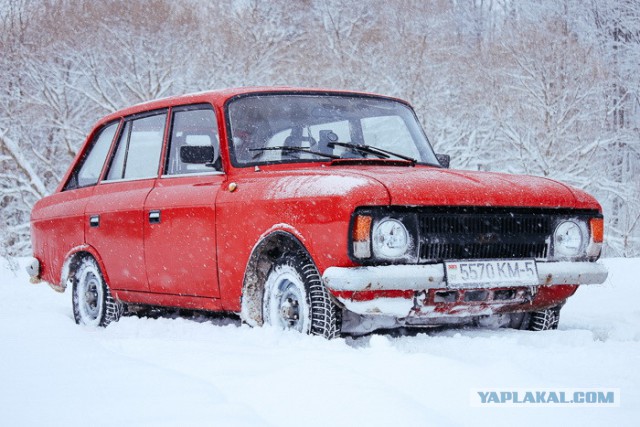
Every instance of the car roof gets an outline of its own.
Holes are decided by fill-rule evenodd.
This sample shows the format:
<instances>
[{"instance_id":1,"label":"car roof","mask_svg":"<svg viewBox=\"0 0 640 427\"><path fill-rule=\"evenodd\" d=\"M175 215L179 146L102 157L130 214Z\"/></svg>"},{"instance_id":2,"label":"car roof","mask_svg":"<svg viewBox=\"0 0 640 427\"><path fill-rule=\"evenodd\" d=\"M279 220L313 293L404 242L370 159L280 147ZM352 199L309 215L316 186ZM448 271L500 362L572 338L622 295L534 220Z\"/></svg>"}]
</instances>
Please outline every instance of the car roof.
<instances>
[{"instance_id":1,"label":"car roof","mask_svg":"<svg viewBox=\"0 0 640 427\"><path fill-rule=\"evenodd\" d=\"M329 95L333 94L370 96L394 99L406 103L406 101L391 97L371 93L354 91L319 88L310 88L287 86L256 86L252 87L243 87L206 91L162 98L137 104L117 111L102 118L97 124L98 126L122 117L143 113L149 111L166 108L173 106L189 104L209 103L215 106L221 107L230 99L238 96L254 94L274 94L278 93L289 94L302 94L306 93L313 94L325 94Z\"/></svg>"}]
</instances>

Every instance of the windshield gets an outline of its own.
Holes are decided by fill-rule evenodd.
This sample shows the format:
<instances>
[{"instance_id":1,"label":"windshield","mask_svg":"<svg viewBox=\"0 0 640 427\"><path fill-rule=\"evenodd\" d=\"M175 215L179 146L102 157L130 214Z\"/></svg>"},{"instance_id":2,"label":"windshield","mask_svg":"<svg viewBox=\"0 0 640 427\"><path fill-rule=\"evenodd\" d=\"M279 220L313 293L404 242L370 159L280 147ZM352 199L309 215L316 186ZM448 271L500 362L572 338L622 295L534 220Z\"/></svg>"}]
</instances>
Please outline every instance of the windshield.
<instances>
[{"instance_id":1,"label":"windshield","mask_svg":"<svg viewBox=\"0 0 640 427\"><path fill-rule=\"evenodd\" d=\"M280 163L307 162L325 162L339 159L414 160L419 163L434 165L439 164L411 108L400 102L389 99L351 95L287 94L262 94L241 97L231 101L227 108L231 137L231 150L233 165L240 166Z\"/></svg>"}]
</instances>

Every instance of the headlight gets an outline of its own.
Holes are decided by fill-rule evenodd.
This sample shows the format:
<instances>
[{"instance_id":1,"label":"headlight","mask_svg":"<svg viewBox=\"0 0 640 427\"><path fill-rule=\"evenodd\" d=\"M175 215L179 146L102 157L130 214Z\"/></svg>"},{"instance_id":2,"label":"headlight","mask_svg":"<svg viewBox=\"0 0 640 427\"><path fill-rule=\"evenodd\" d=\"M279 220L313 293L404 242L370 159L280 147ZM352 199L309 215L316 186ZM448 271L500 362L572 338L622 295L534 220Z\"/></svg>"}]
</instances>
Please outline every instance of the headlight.
<instances>
[{"instance_id":1,"label":"headlight","mask_svg":"<svg viewBox=\"0 0 640 427\"><path fill-rule=\"evenodd\" d=\"M405 226L400 221L393 219L383 219L374 226L372 237L372 245L375 256L382 258L387 258L392 259L401 257L407 254L410 247L410 239L409 234Z\"/></svg>"},{"instance_id":2,"label":"headlight","mask_svg":"<svg viewBox=\"0 0 640 427\"><path fill-rule=\"evenodd\" d=\"M557 226L554 233L554 258L570 258L583 255L586 238L586 227L583 222L578 222L571 220L560 222Z\"/></svg>"}]
</instances>

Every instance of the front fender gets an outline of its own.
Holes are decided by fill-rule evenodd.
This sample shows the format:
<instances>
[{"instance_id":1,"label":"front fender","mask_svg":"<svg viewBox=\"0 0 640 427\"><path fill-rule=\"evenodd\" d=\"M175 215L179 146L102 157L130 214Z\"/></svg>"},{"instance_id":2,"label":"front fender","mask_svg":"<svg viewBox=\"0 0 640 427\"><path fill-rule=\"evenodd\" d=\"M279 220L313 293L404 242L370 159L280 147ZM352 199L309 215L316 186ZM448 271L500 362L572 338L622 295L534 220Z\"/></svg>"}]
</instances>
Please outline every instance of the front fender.
<instances>
[{"instance_id":1,"label":"front fender","mask_svg":"<svg viewBox=\"0 0 640 427\"><path fill-rule=\"evenodd\" d=\"M245 273L251 256L257 245L270 235L277 232L286 233L294 237L309 254L320 272L330 266L347 266L353 264L348 255L348 233L351 216L355 208L362 205L388 205L389 199L387 191L380 183L370 178L365 178L346 172L335 175L336 171L311 170L289 171L273 171L261 170L257 172L245 172L230 178L235 185L233 191L219 191L216 200L216 237L218 258L220 295L225 310L239 312Z\"/></svg>"}]
</instances>

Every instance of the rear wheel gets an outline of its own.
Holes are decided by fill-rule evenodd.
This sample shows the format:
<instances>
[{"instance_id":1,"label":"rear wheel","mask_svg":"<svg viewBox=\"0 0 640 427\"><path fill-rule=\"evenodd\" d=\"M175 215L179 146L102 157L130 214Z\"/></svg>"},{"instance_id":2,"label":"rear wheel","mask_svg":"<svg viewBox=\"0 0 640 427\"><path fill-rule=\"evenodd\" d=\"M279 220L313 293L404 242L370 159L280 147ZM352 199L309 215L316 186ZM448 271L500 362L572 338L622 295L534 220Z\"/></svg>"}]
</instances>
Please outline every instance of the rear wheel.
<instances>
[{"instance_id":1,"label":"rear wheel","mask_svg":"<svg viewBox=\"0 0 640 427\"><path fill-rule=\"evenodd\" d=\"M84 257L77 265L72 273L73 281L73 286L72 299L74 318L77 324L99 327L105 327L110 323L118 320L122 312L122 307L120 303L113 298L104 280L97 262L92 257Z\"/></svg>"},{"instance_id":2,"label":"rear wheel","mask_svg":"<svg viewBox=\"0 0 640 427\"><path fill-rule=\"evenodd\" d=\"M265 324L272 325L285 330L294 330L307 334L319 335L330 339L339 335L341 323L340 309L336 306L322 282L319 274L315 266L305 255L286 255L274 263L266 279L263 301L263 318Z\"/></svg>"}]
</instances>

